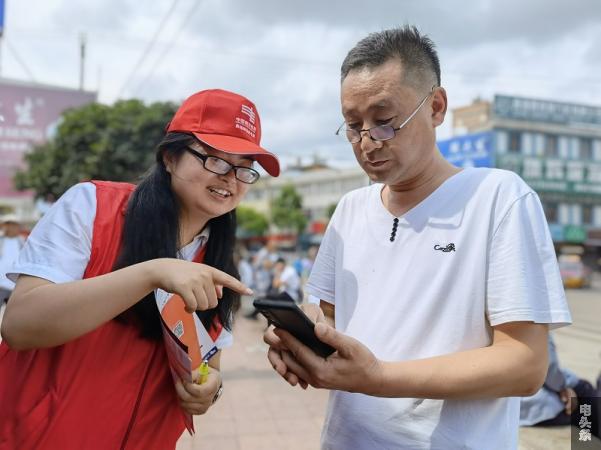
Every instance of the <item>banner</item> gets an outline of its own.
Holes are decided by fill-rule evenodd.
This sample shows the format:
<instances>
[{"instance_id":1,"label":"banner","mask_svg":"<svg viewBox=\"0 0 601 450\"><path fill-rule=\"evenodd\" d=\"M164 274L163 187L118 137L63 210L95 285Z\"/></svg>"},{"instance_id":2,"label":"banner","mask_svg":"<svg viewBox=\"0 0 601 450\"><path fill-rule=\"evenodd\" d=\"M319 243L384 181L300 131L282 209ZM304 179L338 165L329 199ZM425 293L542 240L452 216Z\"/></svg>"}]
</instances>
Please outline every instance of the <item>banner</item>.
<instances>
[{"instance_id":1,"label":"banner","mask_svg":"<svg viewBox=\"0 0 601 450\"><path fill-rule=\"evenodd\" d=\"M0 38L3 34L4 26L4 8L5 10L4 0L0 0Z\"/></svg>"},{"instance_id":2,"label":"banner","mask_svg":"<svg viewBox=\"0 0 601 450\"><path fill-rule=\"evenodd\" d=\"M31 193L17 191L14 187L13 180L15 172L25 166L24 155L36 145L44 143L53 136L61 120L62 114L66 109L90 103L96 101L96 93L32 83L0 79L0 114L4 119L0 124L0 198L18 198L29 197Z\"/></svg>"},{"instance_id":3,"label":"banner","mask_svg":"<svg viewBox=\"0 0 601 450\"><path fill-rule=\"evenodd\" d=\"M490 132L477 133L454 137L447 140L438 141L437 145L443 156L450 162L456 166L465 168L472 167L493 167L493 155L492 148L493 134Z\"/></svg>"}]
</instances>

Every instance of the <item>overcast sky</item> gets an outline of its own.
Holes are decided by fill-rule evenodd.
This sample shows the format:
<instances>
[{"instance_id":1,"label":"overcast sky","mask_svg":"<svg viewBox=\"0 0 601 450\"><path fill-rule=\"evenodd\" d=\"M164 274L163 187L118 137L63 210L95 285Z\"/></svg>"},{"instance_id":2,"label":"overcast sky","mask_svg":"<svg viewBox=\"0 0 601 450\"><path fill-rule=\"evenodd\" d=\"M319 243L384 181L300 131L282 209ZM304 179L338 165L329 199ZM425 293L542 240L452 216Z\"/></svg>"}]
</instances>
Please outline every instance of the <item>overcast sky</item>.
<instances>
[{"instance_id":1,"label":"overcast sky","mask_svg":"<svg viewBox=\"0 0 601 450\"><path fill-rule=\"evenodd\" d=\"M443 85L447 90L451 109L468 104L476 97L491 99L495 93L601 105L601 0L520 0L444 1L422 0L357 1L213 0L79 0L6 0L5 34L2 50L2 76L77 88L79 79L79 35L85 32L87 43L85 88L98 91L100 102L111 103L120 98L138 97L146 101L165 100L180 101L197 90L220 87L238 92L256 102L263 124L263 145L289 162L299 154L306 162L315 153L340 166L353 162L350 146L332 135L342 120L339 105L339 67L348 50L368 33L404 23L414 24L436 42L441 62ZM451 115L439 130L439 138L451 137Z\"/></svg>"}]
</instances>

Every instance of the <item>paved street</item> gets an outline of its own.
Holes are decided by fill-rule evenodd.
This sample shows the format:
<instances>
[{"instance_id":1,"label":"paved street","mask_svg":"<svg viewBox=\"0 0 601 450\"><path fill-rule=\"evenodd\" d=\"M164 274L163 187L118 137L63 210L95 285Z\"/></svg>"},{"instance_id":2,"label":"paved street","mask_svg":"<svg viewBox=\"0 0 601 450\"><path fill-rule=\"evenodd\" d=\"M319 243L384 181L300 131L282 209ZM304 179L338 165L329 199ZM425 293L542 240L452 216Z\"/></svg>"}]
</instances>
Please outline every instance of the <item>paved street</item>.
<instances>
[{"instance_id":1,"label":"paved street","mask_svg":"<svg viewBox=\"0 0 601 450\"><path fill-rule=\"evenodd\" d=\"M197 433L193 438L184 433L178 444L177 450L202 450L206 449L241 450L275 449L280 450L319 450L319 438L328 393L310 388L305 392L299 388L293 389L275 375L265 358L266 348L261 338L265 322L249 320L239 315L235 329L235 345L223 353L222 360L225 390L221 399L205 416L197 417L195 422ZM568 290L568 296L574 320L574 325L554 332L561 362L581 376L593 381L601 369L601 278L597 278L592 289L584 290ZM566 428L524 428L520 434L520 450L558 450L569 449L570 429ZM249 310L249 304L243 304L242 312Z\"/></svg>"}]
</instances>

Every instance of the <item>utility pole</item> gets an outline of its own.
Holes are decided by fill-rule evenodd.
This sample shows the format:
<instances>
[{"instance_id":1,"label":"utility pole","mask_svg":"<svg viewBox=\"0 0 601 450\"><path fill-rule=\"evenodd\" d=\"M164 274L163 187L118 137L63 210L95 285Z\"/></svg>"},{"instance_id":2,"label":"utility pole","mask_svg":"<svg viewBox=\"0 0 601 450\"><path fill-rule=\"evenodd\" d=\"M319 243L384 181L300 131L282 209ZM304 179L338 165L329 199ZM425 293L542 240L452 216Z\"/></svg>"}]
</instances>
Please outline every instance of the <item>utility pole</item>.
<instances>
[{"instance_id":1,"label":"utility pole","mask_svg":"<svg viewBox=\"0 0 601 450\"><path fill-rule=\"evenodd\" d=\"M79 34L80 42L80 62L79 85L79 90L84 90L85 68L85 60L86 40L86 36L83 32Z\"/></svg>"}]
</instances>

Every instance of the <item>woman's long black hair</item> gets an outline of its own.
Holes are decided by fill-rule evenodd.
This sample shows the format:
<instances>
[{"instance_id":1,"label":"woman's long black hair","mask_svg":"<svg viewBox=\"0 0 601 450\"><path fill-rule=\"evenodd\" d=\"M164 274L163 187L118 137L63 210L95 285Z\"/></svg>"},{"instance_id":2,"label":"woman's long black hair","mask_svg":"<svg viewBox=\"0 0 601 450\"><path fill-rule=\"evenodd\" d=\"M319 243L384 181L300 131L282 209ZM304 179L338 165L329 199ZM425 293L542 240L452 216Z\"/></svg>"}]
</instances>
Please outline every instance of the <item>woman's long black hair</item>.
<instances>
[{"instance_id":1,"label":"woman's long black hair","mask_svg":"<svg viewBox=\"0 0 601 450\"><path fill-rule=\"evenodd\" d=\"M193 136L183 133L168 133L158 146L155 165L137 186L130 199L127 208L121 242L120 252L113 268L115 270L156 258L175 258L180 247L179 213L180 209L177 199L171 189L171 175L167 172L163 159L164 153L170 153L176 159L181 157L186 147L196 140ZM239 274L233 260L236 228L236 215L234 210L211 220L206 224L211 228L203 263L214 267L239 279ZM153 291L118 317L121 322L135 323L140 328L142 336L152 339L158 339L161 335L160 318ZM217 315L226 329L231 330L234 313L239 304L239 294L227 288L223 288L223 295L215 309L196 312L208 331Z\"/></svg>"}]
</instances>

